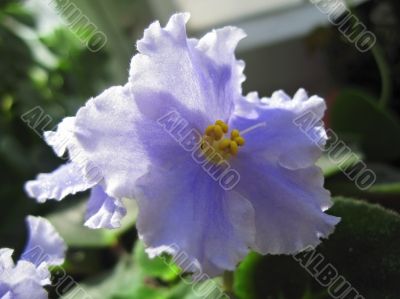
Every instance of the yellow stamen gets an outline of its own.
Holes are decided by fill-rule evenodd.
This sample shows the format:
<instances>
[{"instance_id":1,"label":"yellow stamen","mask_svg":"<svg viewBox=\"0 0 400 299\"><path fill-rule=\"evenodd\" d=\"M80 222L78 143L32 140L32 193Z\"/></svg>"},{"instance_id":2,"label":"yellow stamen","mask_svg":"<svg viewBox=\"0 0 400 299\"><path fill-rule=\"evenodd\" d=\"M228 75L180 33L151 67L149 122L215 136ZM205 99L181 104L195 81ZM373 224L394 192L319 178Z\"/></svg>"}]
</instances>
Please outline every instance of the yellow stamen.
<instances>
[{"instance_id":1,"label":"yellow stamen","mask_svg":"<svg viewBox=\"0 0 400 299\"><path fill-rule=\"evenodd\" d=\"M222 140L219 144L219 149L222 150L223 150L229 147L231 142L229 139L226 139Z\"/></svg>"},{"instance_id":2,"label":"yellow stamen","mask_svg":"<svg viewBox=\"0 0 400 299\"><path fill-rule=\"evenodd\" d=\"M211 125L206 128L205 133L203 137L202 144L201 148L209 160L217 164L222 163L222 161L229 159L231 156L235 156L239 153L239 148L245 144L245 139L242 137L240 131L235 129L231 131L230 136L232 138L226 138L225 135L229 132L229 128L227 124L221 120L217 120L214 125ZM216 157L221 157L218 159L214 158Z\"/></svg>"},{"instance_id":3,"label":"yellow stamen","mask_svg":"<svg viewBox=\"0 0 400 299\"><path fill-rule=\"evenodd\" d=\"M240 136L240 134L239 130L235 129L231 132L231 139L235 139L235 138Z\"/></svg>"},{"instance_id":4,"label":"yellow stamen","mask_svg":"<svg viewBox=\"0 0 400 299\"><path fill-rule=\"evenodd\" d=\"M240 146L243 146L245 143L245 139L241 136L237 137L233 140Z\"/></svg>"},{"instance_id":5,"label":"yellow stamen","mask_svg":"<svg viewBox=\"0 0 400 299\"><path fill-rule=\"evenodd\" d=\"M231 141L230 144L230 151L232 155L236 156L238 152L238 145L235 141Z\"/></svg>"},{"instance_id":6,"label":"yellow stamen","mask_svg":"<svg viewBox=\"0 0 400 299\"><path fill-rule=\"evenodd\" d=\"M214 128L214 135L216 140L220 140L224 135L223 129L218 125L215 125Z\"/></svg>"},{"instance_id":7,"label":"yellow stamen","mask_svg":"<svg viewBox=\"0 0 400 299\"><path fill-rule=\"evenodd\" d=\"M229 128L228 129L228 125L224 122L222 120L218 120L214 123L217 125L219 125L222 129L224 133L227 133Z\"/></svg>"},{"instance_id":8,"label":"yellow stamen","mask_svg":"<svg viewBox=\"0 0 400 299\"><path fill-rule=\"evenodd\" d=\"M212 135L214 131L215 126L213 125L211 125L207 127L205 131L205 135L209 136L213 136Z\"/></svg>"}]
</instances>

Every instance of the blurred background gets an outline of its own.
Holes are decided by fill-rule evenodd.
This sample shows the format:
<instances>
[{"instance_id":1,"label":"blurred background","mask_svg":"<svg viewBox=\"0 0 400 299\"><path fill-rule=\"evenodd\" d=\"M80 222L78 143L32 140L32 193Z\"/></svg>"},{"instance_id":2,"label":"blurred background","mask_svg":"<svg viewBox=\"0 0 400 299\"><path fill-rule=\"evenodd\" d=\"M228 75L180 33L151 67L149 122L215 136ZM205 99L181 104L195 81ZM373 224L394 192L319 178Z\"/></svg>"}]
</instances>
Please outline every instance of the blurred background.
<instances>
[{"instance_id":1,"label":"blurred background","mask_svg":"<svg viewBox=\"0 0 400 299\"><path fill-rule=\"evenodd\" d=\"M189 11L192 17L188 26L189 35L199 37L211 29L227 25L242 27L248 36L239 46L236 56L246 61L244 92L257 91L263 96L270 96L273 91L282 89L291 95L301 86L311 94L318 94L326 99L329 107L325 121L364 161L377 175L377 181L371 189L361 191L341 173L337 166L326 160L320 161L327 179L326 185L333 195L357 198L357 202L375 203L362 211L351 212L353 207L338 206L332 213L349 214L341 230L351 233L341 235L326 245L325 252L348 279L372 298L400 298L400 290L395 282L400 278L399 241L400 221L395 211L400 212L400 124L400 4L399 0L347 1L347 6L377 38L376 46L362 53L317 6L305 0L69 0L0 0L0 247L17 248L17 253L22 251L27 235L24 218L27 214L42 215L50 219L66 240L70 248L64 268L74 281L81 283L94 298L195 298L185 286L181 286L176 274L160 262L147 260L140 243L136 241L134 222L135 206L131 206L122 228L114 231L89 231L82 227L86 194L68 198L60 203L54 202L38 205L24 193L23 184L41 172L49 172L62 163L40 137L44 130L52 130L63 117L72 115L90 98L110 86L126 83L130 59L136 53L135 42L152 21L157 20L164 24L175 11ZM261 265L249 274L240 298L329 298L325 290L291 259L286 257L264 258L252 256ZM374 228L359 230L357 225L364 214L378 220ZM51 299L72 291L74 286L50 289ZM39 116L40 121L32 128L30 120ZM354 268L355 263L366 267ZM392 217L387 221L386 212Z\"/></svg>"}]
</instances>

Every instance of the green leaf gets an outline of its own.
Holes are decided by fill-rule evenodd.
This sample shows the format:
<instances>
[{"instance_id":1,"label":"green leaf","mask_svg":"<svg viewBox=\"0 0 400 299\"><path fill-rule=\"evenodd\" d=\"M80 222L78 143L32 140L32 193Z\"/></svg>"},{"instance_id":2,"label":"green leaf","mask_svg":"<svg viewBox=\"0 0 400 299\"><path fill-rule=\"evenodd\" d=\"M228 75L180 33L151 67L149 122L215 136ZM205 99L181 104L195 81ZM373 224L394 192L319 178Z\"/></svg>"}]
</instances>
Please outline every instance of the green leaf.
<instances>
[{"instance_id":1,"label":"green leaf","mask_svg":"<svg viewBox=\"0 0 400 299\"><path fill-rule=\"evenodd\" d=\"M185 283L183 280L177 285L172 288L168 293L166 298L169 299L217 299L228 298L223 294L222 282L221 278L210 279L205 281L194 284L189 283L189 277L185 277Z\"/></svg>"},{"instance_id":2,"label":"green leaf","mask_svg":"<svg viewBox=\"0 0 400 299\"><path fill-rule=\"evenodd\" d=\"M398 277L400 277L400 244L397 239L400 234L400 216L395 212L385 209L378 205L369 204L362 201L345 198L336 198L334 207L330 210L330 214L342 217L342 221L337 227L336 231L326 242L322 243L321 251L339 271L343 275L367 298L398 298Z\"/></svg>"},{"instance_id":3,"label":"green leaf","mask_svg":"<svg viewBox=\"0 0 400 299\"><path fill-rule=\"evenodd\" d=\"M292 257L287 255L263 256L255 253L251 253L246 258L238 267L235 272L234 281L234 291L236 296L240 299L252 299L275 298L301 298L311 283L311 279L307 274L296 262Z\"/></svg>"},{"instance_id":4,"label":"green leaf","mask_svg":"<svg viewBox=\"0 0 400 299\"><path fill-rule=\"evenodd\" d=\"M257 278L255 277L258 265L262 262L263 258L262 256L256 253L252 252L242 261L236 270L234 274L234 291L237 296L242 299L253 298L257 298L257 293L258 293L256 284ZM254 284L252 283L254 280Z\"/></svg>"},{"instance_id":5,"label":"green leaf","mask_svg":"<svg viewBox=\"0 0 400 299\"><path fill-rule=\"evenodd\" d=\"M334 158L338 161L344 161L340 163L335 162L330 159L328 154L324 154L317 162L317 164L322 170L326 178L330 177L340 172L341 171L340 166L342 169L346 169L346 168L362 158L362 155L357 152L354 151L350 152L344 152ZM354 153L358 156L353 155Z\"/></svg>"},{"instance_id":6,"label":"green leaf","mask_svg":"<svg viewBox=\"0 0 400 299\"><path fill-rule=\"evenodd\" d=\"M161 270L155 267L158 261L151 260L143 261L142 245L136 246L135 255L123 255L118 263L113 270L75 286L65 294L62 298L87 299L89 295L91 298L114 299L187 299L221 298L221 283L218 279L205 281L197 284L190 283L190 277L187 275L179 280L175 279L175 282L160 282L158 278L159 276L170 278L173 274L167 274L169 270ZM176 273L173 273L174 278L178 277ZM148 265L150 269L142 267ZM148 275L150 273L154 274L154 276Z\"/></svg>"},{"instance_id":7,"label":"green leaf","mask_svg":"<svg viewBox=\"0 0 400 299\"><path fill-rule=\"evenodd\" d=\"M218 279L213 279L202 283L199 285L198 289L202 290L206 290L205 291L201 291L195 292L192 287L184 299L202 299L207 298L214 299L227 298L223 291L222 285Z\"/></svg>"},{"instance_id":8,"label":"green leaf","mask_svg":"<svg viewBox=\"0 0 400 299\"><path fill-rule=\"evenodd\" d=\"M158 278L168 282L172 281L178 278L180 270L175 264L171 263L171 258L167 256L157 257L151 260L145 252L143 243L139 240L136 244L134 251L134 259L138 267L140 267L144 274Z\"/></svg>"},{"instance_id":9,"label":"green leaf","mask_svg":"<svg viewBox=\"0 0 400 299\"><path fill-rule=\"evenodd\" d=\"M374 172L376 174L377 180L373 186L366 191L377 194L388 195L396 195L400 194L400 170L392 166L383 164L379 164L375 163L376 164L370 164L368 165Z\"/></svg>"},{"instance_id":10,"label":"green leaf","mask_svg":"<svg viewBox=\"0 0 400 299\"><path fill-rule=\"evenodd\" d=\"M142 242L138 241L136 244L134 251L134 262L144 277L160 280L162 280L162 285L168 285L169 289L165 288L165 296L169 299L187 299L220 298L222 291L222 282L220 278L207 280L203 282L193 283L192 284L190 274L182 274L179 267L172 263L171 257L166 255L152 259L149 259L144 250L144 246ZM134 298L140 298L138 296Z\"/></svg>"},{"instance_id":11,"label":"green leaf","mask_svg":"<svg viewBox=\"0 0 400 299\"><path fill-rule=\"evenodd\" d=\"M325 186L333 195L337 195L350 197L361 198L369 202L378 203L383 206L400 212L400 202L399 198L400 192L400 169L386 164L368 162L367 167L375 174L376 180L370 187L364 190L359 189L356 184L344 175L337 175L327 180Z\"/></svg>"},{"instance_id":12,"label":"green leaf","mask_svg":"<svg viewBox=\"0 0 400 299\"><path fill-rule=\"evenodd\" d=\"M370 188L369 191L374 193L385 194L400 194L400 182L396 182L398 183L384 183L375 185Z\"/></svg>"},{"instance_id":13,"label":"green leaf","mask_svg":"<svg viewBox=\"0 0 400 299\"><path fill-rule=\"evenodd\" d=\"M362 150L368 159L381 160L391 160L400 157L400 125L397 119L388 112L378 105L377 101L367 94L357 90L344 90L337 97L332 110L331 121L334 131L340 135L344 139L348 138L352 140L358 140Z\"/></svg>"},{"instance_id":14,"label":"green leaf","mask_svg":"<svg viewBox=\"0 0 400 299\"><path fill-rule=\"evenodd\" d=\"M113 270L110 272L88 281L77 286L64 295L62 298L69 298L80 299L91 298L114 299L133 299L137 298L144 299L165 299L165 290L157 288L154 282L146 278L140 270L132 261L131 257L127 256L124 256ZM76 292L78 295L73 296ZM84 290L79 292L79 289Z\"/></svg>"},{"instance_id":15,"label":"green leaf","mask_svg":"<svg viewBox=\"0 0 400 299\"><path fill-rule=\"evenodd\" d=\"M400 244L397 239L400 234L400 216L396 213L378 206L361 201L342 197L334 199L335 204L328 213L342 218L334 233L317 248L316 252L322 254L324 260L319 269L331 263L337 270L339 275L343 275L365 298L378 298L393 299L398 298L398 279L400 275ZM300 298L306 294L308 298L331 298L327 293L327 287L320 286L314 277L310 274L291 256L262 256L252 253L241 263L235 273L235 280L234 287L237 297L241 299L276 298L282 295L286 298Z\"/></svg>"},{"instance_id":16,"label":"green leaf","mask_svg":"<svg viewBox=\"0 0 400 299\"><path fill-rule=\"evenodd\" d=\"M112 230L106 229L90 229L84 226L84 217L87 205L87 201L83 201L62 210L59 210L47 216L47 219L52 223L63 238L69 247L107 247L117 243L119 236L134 225L136 219L137 209L135 202L132 200L126 200L125 203L127 210L127 216L122 221L121 228Z\"/></svg>"}]
</instances>

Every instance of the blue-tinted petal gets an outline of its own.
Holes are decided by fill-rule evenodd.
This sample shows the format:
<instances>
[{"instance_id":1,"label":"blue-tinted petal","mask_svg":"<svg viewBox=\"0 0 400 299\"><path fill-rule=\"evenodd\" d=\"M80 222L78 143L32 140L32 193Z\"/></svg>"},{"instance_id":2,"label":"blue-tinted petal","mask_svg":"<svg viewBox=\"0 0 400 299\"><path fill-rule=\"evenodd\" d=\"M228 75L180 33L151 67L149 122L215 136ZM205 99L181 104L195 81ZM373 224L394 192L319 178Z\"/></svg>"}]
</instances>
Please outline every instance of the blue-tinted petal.
<instances>
[{"instance_id":1,"label":"blue-tinted petal","mask_svg":"<svg viewBox=\"0 0 400 299\"><path fill-rule=\"evenodd\" d=\"M241 175L239 183L235 190L250 201L255 210L256 240L254 249L263 254L289 254L297 252L310 245L315 246L320 243L320 238L324 238L333 232L335 225L339 222L339 218L328 215L323 212L331 206L330 194L323 186L323 175L321 170L314 166L304 169L290 170L275 164L270 163L259 156L249 156L244 154L235 162L234 166Z\"/></svg>"},{"instance_id":2,"label":"blue-tinted petal","mask_svg":"<svg viewBox=\"0 0 400 299\"><path fill-rule=\"evenodd\" d=\"M255 92L251 94L237 105L236 110L230 121L230 126L242 131L253 126L265 123L265 126L261 126L245 134L246 144L241 151L246 152L250 154L255 153L261 154L272 163L277 162L283 166L290 169L304 168L314 165L317 160L322 154L322 149L326 141L326 134L321 121L326 107L324 100L316 96L308 97L305 91L300 89L292 99L283 92L279 91L274 93L271 98L264 98L260 100ZM299 118L304 117L308 122L306 128L299 124Z\"/></svg>"},{"instance_id":3,"label":"blue-tinted petal","mask_svg":"<svg viewBox=\"0 0 400 299\"><path fill-rule=\"evenodd\" d=\"M45 261L38 266L36 268L37 277L39 278L42 286L49 285L51 284L51 274L49 270L49 266ZM24 262L24 260L20 260L19 262Z\"/></svg>"},{"instance_id":4,"label":"blue-tinted petal","mask_svg":"<svg viewBox=\"0 0 400 299\"><path fill-rule=\"evenodd\" d=\"M29 261L21 259L17 263L15 267L8 274L8 280L11 285L16 285L23 282L27 280L32 280L36 281L39 285L43 286L44 285L49 284L49 272L47 271L46 275L43 275L45 271L41 268L39 272L37 266Z\"/></svg>"},{"instance_id":5,"label":"blue-tinted petal","mask_svg":"<svg viewBox=\"0 0 400 299\"><path fill-rule=\"evenodd\" d=\"M41 284L34 280L30 279L27 279L13 286L12 295L11 299L25 299L29 298L42 299L46 299L48 298L48 294L45 289L41 286Z\"/></svg>"},{"instance_id":6,"label":"blue-tinted petal","mask_svg":"<svg viewBox=\"0 0 400 299\"><path fill-rule=\"evenodd\" d=\"M137 46L140 53L134 56L131 63L130 77L129 81L132 86L132 91L137 101L142 101L141 94L167 94L176 100L177 105L169 108L179 110L178 102L190 110L199 112L203 117L204 124L198 125L207 125L219 119L227 120L233 108L233 104L236 98L240 97L241 84L244 79L242 74L243 64L235 59L234 50L239 40L246 35L239 29L229 27L209 33L199 41L187 38L186 31L186 24L189 14L176 14L171 17L167 25L163 29L158 22L153 23L145 32L142 40L138 41ZM154 105L152 109L158 109L158 105Z\"/></svg>"},{"instance_id":7,"label":"blue-tinted petal","mask_svg":"<svg viewBox=\"0 0 400 299\"><path fill-rule=\"evenodd\" d=\"M225 270L234 270L238 262L246 256L249 246L253 245L254 235L254 211L246 199L235 192L225 192L218 183L214 180L189 158L182 156L180 159L174 159L175 164L164 168L156 168L140 180L141 193L138 198L139 213L137 227L140 236L148 247L147 251L151 257L166 252L176 255L183 255L188 256L184 264L181 260L178 264L188 271L200 270L211 276L220 274Z\"/></svg>"},{"instance_id":8,"label":"blue-tinted petal","mask_svg":"<svg viewBox=\"0 0 400 299\"><path fill-rule=\"evenodd\" d=\"M17 263L15 267L11 268L6 271L0 272L0 296L11 296L12 299L16 299L35 298L41 299L47 298L47 292L43 289L43 285L50 283L49 276L49 272L45 278L43 275L44 273L36 268L34 264L23 260L22 260Z\"/></svg>"},{"instance_id":9,"label":"blue-tinted petal","mask_svg":"<svg viewBox=\"0 0 400 299\"><path fill-rule=\"evenodd\" d=\"M93 229L103 228L107 228L111 229L120 227L122 218L126 215L126 210L121 201L110 197L106 194L101 186L96 186L91 190L91 194L88 205L86 216L86 220L85 225Z\"/></svg>"},{"instance_id":10,"label":"blue-tinted petal","mask_svg":"<svg viewBox=\"0 0 400 299\"><path fill-rule=\"evenodd\" d=\"M43 218L39 217L28 216L26 220L29 231L29 239L26 247L21 257L22 260L25 260L30 262L38 267L43 263L47 265L60 265L64 262L66 246L63 240L49 221Z\"/></svg>"},{"instance_id":11,"label":"blue-tinted petal","mask_svg":"<svg viewBox=\"0 0 400 299\"><path fill-rule=\"evenodd\" d=\"M3 248L1 249L0 250L0 272L4 270L5 269L11 268L14 266L14 262L12 258L13 253L13 249Z\"/></svg>"},{"instance_id":12,"label":"blue-tinted petal","mask_svg":"<svg viewBox=\"0 0 400 299\"><path fill-rule=\"evenodd\" d=\"M74 135L74 127L75 117L65 117L62 121L57 127L57 131L45 131L44 136L46 143L51 146L56 154L60 157L64 155L68 148L71 148L75 142Z\"/></svg>"},{"instance_id":13,"label":"blue-tinted petal","mask_svg":"<svg viewBox=\"0 0 400 299\"><path fill-rule=\"evenodd\" d=\"M0 282L0 293L1 299L13 299L11 291L8 290L8 286L5 285Z\"/></svg>"},{"instance_id":14,"label":"blue-tinted petal","mask_svg":"<svg viewBox=\"0 0 400 299\"><path fill-rule=\"evenodd\" d=\"M25 189L28 195L33 198L36 198L38 202L44 202L49 199L61 200L68 195L87 190L97 183L98 179L94 177L89 177L83 173L82 168L73 162L61 166L51 173L45 174L39 174L35 180L29 181L25 184Z\"/></svg>"},{"instance_id":15,"label":"blue-tinted petal","mask_svg":"<svg viewBox=\"0 0 400 299\"><path fill-rule=\"evenodd\" d=\"M209 67L209 73L212 78L219 78L214 74L219 72L232 75L226 81L220 80L214 87L217 89L214 91L222 97L216 101L219 101L217 109L221 109L225 111L230 111L231 107L230 108L231 101L235 101L241 99L242 92L242 88L241 84L245 81L245 76L243 73L245 66L244 60L236 60L234 52L238 44L246 35L242 29L235 27L229 26L214 30L213 30L201 38L196 46L196 48L205 54L205 57L209 58L211 62L206 59L202 59L204 64ZM227 84L227 86L222 85L221 83ZM216 67L211 64L215 63Z\"/></svg>"},{"instance_id":16,"label":"blue-tinted petal","mask_svg":"<svg viewBox=\"0 0 400 299\"><path fill-rule=\"evenodd\" d=\"M140 132L148 129L143 125L142 116L130 92L129 86L116 86L106 90L96 98L92 99L77 113L75 125L75 135L82 150L99 170L105 178L102 184L106 193L113 197L118 198L126 197L130 198L134 197L134 184L137 178L146 173L147 168L150 163L143 148L142 142L139 136ZM149 131L149 138L152 137Z\"/></svg>"}]
</instances>

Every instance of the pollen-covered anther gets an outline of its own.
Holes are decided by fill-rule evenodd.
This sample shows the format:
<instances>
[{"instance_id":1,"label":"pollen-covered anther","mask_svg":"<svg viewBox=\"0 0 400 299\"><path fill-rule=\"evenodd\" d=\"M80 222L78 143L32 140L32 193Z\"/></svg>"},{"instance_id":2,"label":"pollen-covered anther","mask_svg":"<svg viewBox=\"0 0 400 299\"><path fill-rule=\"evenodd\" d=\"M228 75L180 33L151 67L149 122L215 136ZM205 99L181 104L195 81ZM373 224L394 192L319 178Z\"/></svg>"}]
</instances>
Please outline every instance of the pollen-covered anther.
<instances>
[{"instance_id":1,"label":"pollen-covered anther","mask_svg":"<svg viewBox=\"0 0 400 299\"><path fill-rule=\"evenodd\" d=\"M229 129L228 125L224 122L221 120L217 120L215 124L221 127L222 131L225 133L227 133Z\"/></svg>"},{"instance_id":2,"label":"pollen-covered anther","mask_svg":"<svg viewBox=\"0 0 400 299\"><path fill-rule=\"evenodd\" d=\"M227 139L223 139L219 144L218 148L222 151L230 147L231 140Z\"/></svg>"},{"instance_id":3,"label":"pollen-covered anther","mask_svg":"<svg viewBox=\"0 0 400 299\"><path fill-rule=\"evenodd\" d=\"M203 142L202 147L210 160L215 161L213 160L220 161L220 159L215 159L216 156L219 156L226 160L231 156L237 156L239 149L239 147L245 145L245 140L240 134L239 130L232 130L230 134L230 138L226 138L225 135L229 132L229 128L227 124L221 120L217 120L214 125L211 125L206 128L203 138ZM212 151L207 150L211 147L214 150ZM204 146L207 144L209 146Z\"/></svg>"},{"instance_id":4,"label":"pollen-covered anther","mask_svg":"<svg viewBox=\"0 0 400 299\"><path fill-rule=\"evenodd\" d=\"M235 138L240 136L240 132L236 129L232 131L231 134L231 139L234 140Z\"/></svg>"},{"instance_id":5,"label":"pollen-covered anther","mask_svg":"<svg viewBox=\"0 0 400 299\"><path fill-rule=\"evenodd\" d=\"M230 146L230 153L233 155L237 155L238 151L238 145L235 141L231 141Z\"/></svg>"},{"instance_id":6,"label":"pollen-covered anther","mask_svg":"<svg viewBox=\"0 0 400 299\"><path fill-rule=\"evenodd\" d=\"M245 139L243 137L239 136L239 137L234 138L234 140L239 146L243 146L245 143Z\"/></svg>"}]
</instances>

